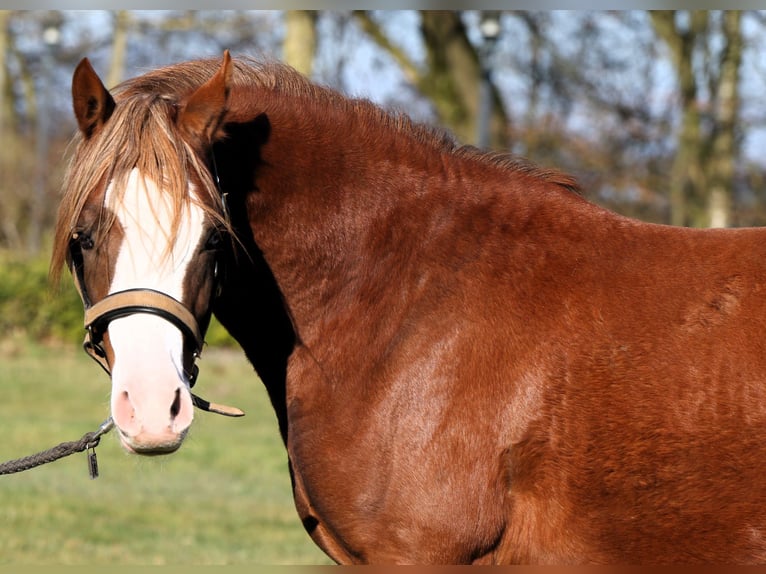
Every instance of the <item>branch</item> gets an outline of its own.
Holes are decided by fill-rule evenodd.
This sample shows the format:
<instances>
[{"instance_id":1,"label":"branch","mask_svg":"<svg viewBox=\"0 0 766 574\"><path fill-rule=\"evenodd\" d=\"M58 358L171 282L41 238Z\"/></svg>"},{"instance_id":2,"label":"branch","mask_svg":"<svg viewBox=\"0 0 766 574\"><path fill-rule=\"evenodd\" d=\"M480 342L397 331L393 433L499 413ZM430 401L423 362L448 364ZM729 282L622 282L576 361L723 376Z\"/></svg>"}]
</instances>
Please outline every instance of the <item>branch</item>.
<instances>
[{"instance_id":1,"label":"branch","mask_svg":"<svg viewBox=\"0 0 766 574\"><path fill-rule=\"evenodd\" d=\"M392 43L377 23L372 19L367 11L359 10L354 10L352 14L365 33L369 35L379 46L389 53L401 68L405 76L410 83L415 86L419 86L423 78L423 74L407 55L398 47Z\"/></svg>"}]
</instances>

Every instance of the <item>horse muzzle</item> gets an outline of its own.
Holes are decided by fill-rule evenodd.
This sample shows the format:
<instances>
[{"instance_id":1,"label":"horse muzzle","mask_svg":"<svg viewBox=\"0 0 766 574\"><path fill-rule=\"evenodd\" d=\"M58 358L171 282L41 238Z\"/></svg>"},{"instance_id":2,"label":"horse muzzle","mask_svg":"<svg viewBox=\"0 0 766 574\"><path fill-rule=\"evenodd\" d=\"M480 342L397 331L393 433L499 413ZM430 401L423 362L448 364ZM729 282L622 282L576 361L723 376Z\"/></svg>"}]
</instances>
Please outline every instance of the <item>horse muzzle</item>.
<instances>
[{"instance_id":1,"label":"horse muzzle","mask_svg":"<svg viewBox=\"0 0 766 574\"><path fill-rule=\"evenodd\" d=\"M128 452L145 455L169 454L181 446L193 419L193 407L230 417L242 417L244 412L236 408L207 401L189 391L195 384L198 371L195 361L199 356L203 343L203 336L194 316L182 303L163 293L149 289L132 289L111 294L93 305L82 288L82 279L76 271L76 285L85 305L85 322L86 333L83 349L111 376L113 385L111 407L113 420L123 446ZM184 347L190 346L193 350L191 364L178 366L161 376L154 368L148 372L127 374L121 368L116 377L108 361L102 342L108 326L119 319L136 316L152 316L168 322L180 330L185 342ZM146 360L146 353L135 353L135 364L128 363L127 371ZM142 331L138 329L136 338L140 340Z\"/></svg>"},{"instance_id":2,"label":"horse muzzle","mask_svg":"<svg viewBox=\"0 0 766 574\"><path fill-rule=\"evenodd\" d=\"M131 454L154 455L168 454L175 451L181 446L192 423L194 406L190 393L186 387L180 387L170 396L163 396L168 393L154 393L152 403L138 405L127 390L112 389L112 416L119 434L122 446Z\"/></svg>"}]
</instances>

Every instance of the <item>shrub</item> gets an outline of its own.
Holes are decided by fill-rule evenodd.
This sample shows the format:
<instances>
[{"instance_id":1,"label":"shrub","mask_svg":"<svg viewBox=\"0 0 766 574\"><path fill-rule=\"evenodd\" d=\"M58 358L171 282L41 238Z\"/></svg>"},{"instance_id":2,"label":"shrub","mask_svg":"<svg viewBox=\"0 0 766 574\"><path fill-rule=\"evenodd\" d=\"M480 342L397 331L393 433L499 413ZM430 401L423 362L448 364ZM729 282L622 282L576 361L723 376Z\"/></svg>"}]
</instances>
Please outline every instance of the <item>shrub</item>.
<instances>
[{"instance_id":1,"label":"shrub","mask_svg":"<svg viewBox=\"0 0 766 574\"><path fill-rule=\"evenodd\" d=\"M0 333L21 332L36 340L57 339L67 341L83 340L83 318L82 305L72 283L64 281L59 289L52 288L48 280L48 261L42 257L26 258L2 252L0 260Z\"/></svg>"},{"instance_id":2,"label":"shrub","mask_svg":"<svg viewBox=\"0 0 766 574\"><path fill-rule=\"evenodd\" d=\"M0 251L0 334L21 333L32 339L42 342L57 341L68 343L81 343L84 337L82 304L73 283L66 272L60 286L52 286L48 279L48 260L43 257L28 258ZM213 320L205 338L209 346L237 346L234 341L227 332L217 321Z\"/></svg>"}]
</instances>

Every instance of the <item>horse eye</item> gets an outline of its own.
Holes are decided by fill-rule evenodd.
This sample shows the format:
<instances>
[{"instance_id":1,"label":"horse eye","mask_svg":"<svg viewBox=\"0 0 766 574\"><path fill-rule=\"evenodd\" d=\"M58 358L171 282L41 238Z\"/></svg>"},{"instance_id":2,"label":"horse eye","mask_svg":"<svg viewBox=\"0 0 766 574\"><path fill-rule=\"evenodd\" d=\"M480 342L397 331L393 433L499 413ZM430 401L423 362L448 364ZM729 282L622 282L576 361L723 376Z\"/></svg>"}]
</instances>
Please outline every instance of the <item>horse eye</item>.
<instances>
[{"instance_id":1,"label":"horse eye","mask_svg":"<svg viewBox=\"0 0 766 574\"><path fill-rule=\"evenodd\" d=\"M213 229L209 235L205 243L204 250L215 250L219 248L221 244L222 240L222 235L219 229Z\"/></svg>"},{"instance_id":2,"label":"horse eye","mask_svg":"<svg viewBox=\"0 0 766 574\"><path fill-rule=\"evenodd\" d=\"M87 232L81 231L75 231L72 235L72 242L78 245L81 249L85 250L89 250L93 248L94 244L92 237Z\"/></svg>"}]
</instances>

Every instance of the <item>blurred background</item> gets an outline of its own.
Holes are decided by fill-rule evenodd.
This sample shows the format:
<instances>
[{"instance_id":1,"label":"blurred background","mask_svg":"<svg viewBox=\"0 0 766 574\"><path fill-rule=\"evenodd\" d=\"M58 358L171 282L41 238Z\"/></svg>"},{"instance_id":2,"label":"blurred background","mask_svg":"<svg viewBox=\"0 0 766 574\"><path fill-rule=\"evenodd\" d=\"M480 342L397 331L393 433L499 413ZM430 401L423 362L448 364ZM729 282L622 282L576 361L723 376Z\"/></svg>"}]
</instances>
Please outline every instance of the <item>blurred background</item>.
<instances>
[{"instance_id":1,"label":"blurred background","mask_svg":"<svg viewBox=\"0 0 766 574\"><path fill-rule=\"evenodd\" d=\"M5 264L47 256L68 141L74 129L69 92L72 70L81 58L88 55L108 87L151 68L189 58L220 55L223 50L284 60L317 81L451 130L462 143L513 151L545 166L554 166L577 175L588 198L620 212L649 221L701 227L748 226L766 223L763 149L766 144L766 107L760 104L766 88L766 13L753 11L243 11L0 11L0 236L0 253ZM15 313L1 313L0 328L20 311L13 293ZM28 317L23 324L42 333L47 328Z\"/></svg>"},{"instance_id":2,"label":"blurred background","mask_svg":"<svg viewBox=\"0 0 766 574\"><path fill-rule=\"evenodd\" d=\"M284 60L317 81L451 130L461 142L510 151L577 175L587 198L627 215L654 222L703 227L762 225L766 220L763 152L766 142L766 108L761 101L766 89L766 13L757 11L205 11L118 11L0 11L0 258L4 266L30 262L36 274L46 266L37 262L47 256L68 141L74 129L69 92L72 71L81 58L88 55L108 87L151 68L189 58L220 55L223 50ZM8 274L1 271L0 305L10 300L15 312L0 311L0 327L19 322L21 310ZM57 327L38 323L46 318L23 317L24 328L58 336Z\"/></svg>"}]
</instances>

